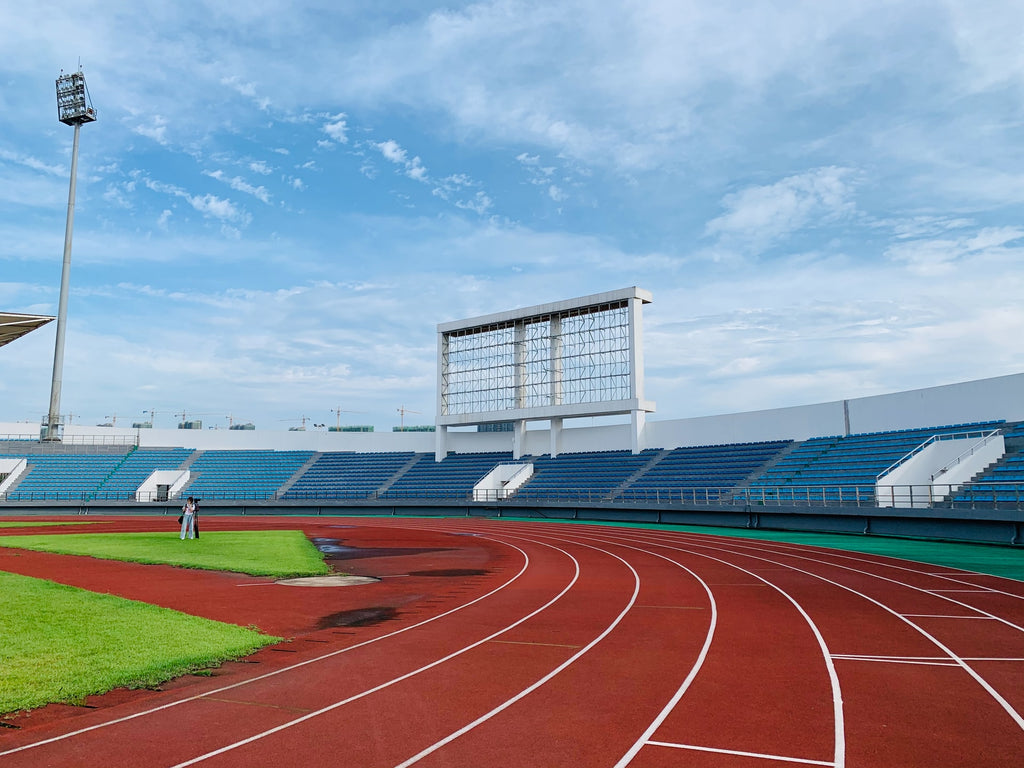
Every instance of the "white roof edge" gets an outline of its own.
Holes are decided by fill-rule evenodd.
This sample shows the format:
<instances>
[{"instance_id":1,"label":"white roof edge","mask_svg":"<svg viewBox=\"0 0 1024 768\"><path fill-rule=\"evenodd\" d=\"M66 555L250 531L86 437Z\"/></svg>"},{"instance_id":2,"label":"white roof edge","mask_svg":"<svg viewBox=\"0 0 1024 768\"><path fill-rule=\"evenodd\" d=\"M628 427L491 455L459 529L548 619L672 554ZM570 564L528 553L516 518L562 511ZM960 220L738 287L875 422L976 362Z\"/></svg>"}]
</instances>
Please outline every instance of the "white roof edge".
<instances>
[{"instance_id":1,"label":"white roof edge","mask_svg":"<svg viewBox=\"0 0 1024 768\"><path fill-rule=\"evenodd\" d=\"M516 320L548 314L553 314L589 306L609 303L638 297L643 303L650 303L654 300L651 292L632 285L631 287L527 307L499 312L466 319L445 322L437 325L438 333L487 325L505 323Z\"/></svg>"}]
</instances>

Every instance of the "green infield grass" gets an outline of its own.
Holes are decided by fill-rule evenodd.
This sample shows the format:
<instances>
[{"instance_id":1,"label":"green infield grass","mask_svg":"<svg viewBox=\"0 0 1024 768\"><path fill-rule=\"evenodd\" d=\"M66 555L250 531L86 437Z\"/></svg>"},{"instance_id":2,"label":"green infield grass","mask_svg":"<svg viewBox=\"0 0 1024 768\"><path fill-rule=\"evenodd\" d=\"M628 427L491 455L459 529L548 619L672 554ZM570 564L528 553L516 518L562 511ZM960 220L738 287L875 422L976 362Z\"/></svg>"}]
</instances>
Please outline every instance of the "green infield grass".
<instances>
[{"instance_id":1,"label":"green infield grass","mask_svg":"<svg viewBox=\"0 0 1024 768\"><path fill-rule=\"evenodd\" d=\"M198 539L180 540L176 529L166 532L126 533L80 533L0 536L0 546L150 564L165 564L198 569L229 571L259 576L282 577L321 575L331 572L321 554L301 531L203 531Z\"/></svg>"},{"instance_id":2,"label":"green infield grass","mask_svg":"<svg viewBox=\"0 0 1024 768\"><path fill-rule=\"evenodd\" d=\"M228 659L237 658L280 640L249 628L218 622L106 594L99 594L35 578L0 572L0 712L6 713L38 707L52 702L79 703L86 697L120 687L151 687L176 676L206 669Z\"/></svg>"}]
</instances>

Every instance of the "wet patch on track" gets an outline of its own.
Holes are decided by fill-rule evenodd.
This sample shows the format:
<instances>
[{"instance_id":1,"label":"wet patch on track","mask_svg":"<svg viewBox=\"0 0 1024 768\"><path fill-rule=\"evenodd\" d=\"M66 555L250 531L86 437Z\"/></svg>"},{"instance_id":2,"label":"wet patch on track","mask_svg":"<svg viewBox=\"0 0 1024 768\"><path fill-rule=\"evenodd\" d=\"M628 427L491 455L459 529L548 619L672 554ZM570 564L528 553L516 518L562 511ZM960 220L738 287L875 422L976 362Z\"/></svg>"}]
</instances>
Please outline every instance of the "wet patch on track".
<instances>
[{"instance_id":1,"label":"wet patch on track","mask_svg":"<svg viewBox=\"0 0 1024 768\"><path fill-rule=\"evenodd\" d=\"M337 539L322 537L312 538L313 545L329 560L344 560L370 558L391 557L445 551L449 549L436 547L426 548L362 548L346 546Z\"/></svg>"},{"instance_id":2,"label":"wet patch on track","mask_svg":"<svg viewBox=\"0 0 1024 768\"><path fill-rule=\"evenodd\" d=\"M455 568L451 569L445 569L425 570L410 572L409 576L442 577L461 577L480 576L487 575L490 571L483 569L462 569Z\"/></svg>"},{"instance_id":3,"label":"wet patch on track","mask_svg":"<svg viewBox=\"0 0 1024 768\"><path fill-rule=\"evenodd\" d=\"M347 610L328 615L321 618L317 625L318 630L340 627L360 627L371 626L395 619L397 615L397 609L392 607L379 606Z\"/></svg>"}]
</instances>

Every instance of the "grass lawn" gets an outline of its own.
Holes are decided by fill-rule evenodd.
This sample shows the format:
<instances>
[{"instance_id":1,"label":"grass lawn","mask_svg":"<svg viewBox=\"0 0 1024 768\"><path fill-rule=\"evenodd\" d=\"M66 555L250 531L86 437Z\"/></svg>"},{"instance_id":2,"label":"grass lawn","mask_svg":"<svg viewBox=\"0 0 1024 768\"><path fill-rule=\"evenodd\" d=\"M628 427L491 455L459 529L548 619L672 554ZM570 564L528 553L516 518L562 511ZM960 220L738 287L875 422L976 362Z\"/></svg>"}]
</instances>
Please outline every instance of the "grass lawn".
<instances>
[{"instance_id":1,"label":"grass lawn","mask_svg":"<svg viewBox=\"0 0 1024 768\"><path fill-rule=\"evenodd\" d=\"M77 703L87 696L119 687L147 687L188 672L200 670L227 659L246 655L261 647L281 640L255 631L105 594L99 594L35 578L0 572L0 708L1 713L33 708L53 702Z\"/></svg>"},{"instance_id":2,"label":"grass lawn","mask_svg":"<svg viewBox=\"0 0 1024 768\"><path fill-rule=\"evenodd\" d=\"M330 573L322 555L300 531L203 531L199 539L181 541L175 527L167 532L125 533L83 533L0 536L0 546L150 564L165 564L198 569L229 571L261 576L279 577L321 575Z\"/></svg>"}]
</instances>

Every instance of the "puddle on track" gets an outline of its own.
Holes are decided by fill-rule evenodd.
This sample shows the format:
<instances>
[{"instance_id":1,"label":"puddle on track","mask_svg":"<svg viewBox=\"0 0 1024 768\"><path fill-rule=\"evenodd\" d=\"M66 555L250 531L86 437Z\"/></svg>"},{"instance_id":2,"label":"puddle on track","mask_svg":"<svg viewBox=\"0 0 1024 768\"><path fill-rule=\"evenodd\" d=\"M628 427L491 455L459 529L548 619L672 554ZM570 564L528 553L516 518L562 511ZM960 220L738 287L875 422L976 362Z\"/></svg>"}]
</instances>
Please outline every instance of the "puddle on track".
<instances>
[{"instance_id":1,"label":"puddle on track","mask_svg":"<svg viewBox=\"0 0 1024 768\"><path fill-rule=\"evenodd\" d=\"M317 625L318 630L340 627L365 627L383 623L394 619L397 615L397 609L392 607L379 606L347 610L328 615L321 618Z\"/></svg>"}]
</instances>

